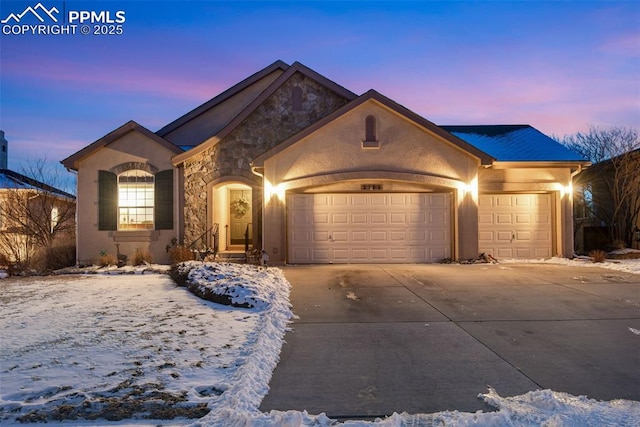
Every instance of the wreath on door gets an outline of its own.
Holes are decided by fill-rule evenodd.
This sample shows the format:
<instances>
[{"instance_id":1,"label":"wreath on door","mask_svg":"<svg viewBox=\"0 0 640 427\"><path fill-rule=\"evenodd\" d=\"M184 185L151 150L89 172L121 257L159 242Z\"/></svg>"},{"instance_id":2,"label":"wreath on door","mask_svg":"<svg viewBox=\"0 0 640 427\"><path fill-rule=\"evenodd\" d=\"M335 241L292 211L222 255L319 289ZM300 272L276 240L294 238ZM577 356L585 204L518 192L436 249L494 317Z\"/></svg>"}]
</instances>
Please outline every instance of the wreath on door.
<instances>
[{"instance_id":1,"label":"wreath on door","mask_svg":"<svg viewBox=\"0 0 640 427\"><path fill-rule=\"evenodd\" d=\"M234 200L231 204L231 210L235 218L239 219L243 217L248 211L250 207L249 201L243 197L238 198L240 199Z\"/></svg>"}]
</instances>

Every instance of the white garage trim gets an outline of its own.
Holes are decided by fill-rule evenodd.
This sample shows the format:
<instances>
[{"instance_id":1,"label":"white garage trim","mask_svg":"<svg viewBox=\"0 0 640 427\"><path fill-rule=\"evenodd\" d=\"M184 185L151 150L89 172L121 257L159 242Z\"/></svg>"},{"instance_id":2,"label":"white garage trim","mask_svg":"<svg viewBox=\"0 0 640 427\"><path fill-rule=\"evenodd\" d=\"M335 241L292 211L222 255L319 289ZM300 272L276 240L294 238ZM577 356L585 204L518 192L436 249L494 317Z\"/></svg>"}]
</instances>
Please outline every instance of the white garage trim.
<instances>
[{"instance_id":1,"label":"white garage trim","mask_svg":"<svg viewBox=\"0 0 640 427\"><path fill-rule=\"evenodd\" d=\"M480 194L479 199L479 251L493 256L497 258L547 258L552 256L553 240L553 199L551 194Z\"/></svg>"},{"instance_id":2,"label":"white garage trim","mask_svg":"<svg viewBox=\"0 0 640 427\"><path fill-rule=\"evenodd\" d=\"M350 193L294 194L288 193L286 202L287 208L287 246L289 263L395 263L436 262L451 256L451 214L452 206L450 193Z\"/></svg>"}]
</instances>

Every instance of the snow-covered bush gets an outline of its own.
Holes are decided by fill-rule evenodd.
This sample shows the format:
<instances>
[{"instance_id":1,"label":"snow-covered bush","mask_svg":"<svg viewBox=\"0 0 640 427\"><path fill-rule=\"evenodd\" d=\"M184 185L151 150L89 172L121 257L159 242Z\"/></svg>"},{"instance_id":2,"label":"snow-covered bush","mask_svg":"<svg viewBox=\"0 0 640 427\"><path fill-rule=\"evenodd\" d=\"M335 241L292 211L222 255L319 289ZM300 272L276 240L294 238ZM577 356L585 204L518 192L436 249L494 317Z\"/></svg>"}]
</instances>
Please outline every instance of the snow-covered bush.
<instances>
[{"instance_id":1,"label":"snow-covered bush","mask_svg":"<svg viewBox=\"0 0 640 427\"><path fill-rule=\"evenodd\" d=\"M265 289L265 279L270 279L275 273L269 269L252 265L225 263L190 261L178 264L172 268L170 274L173 280L180 286L185 286L193 293L202 298L216 303L238 307L264 309L268 306L270 297L269 289Z\"/></svg>"}]
</instances>

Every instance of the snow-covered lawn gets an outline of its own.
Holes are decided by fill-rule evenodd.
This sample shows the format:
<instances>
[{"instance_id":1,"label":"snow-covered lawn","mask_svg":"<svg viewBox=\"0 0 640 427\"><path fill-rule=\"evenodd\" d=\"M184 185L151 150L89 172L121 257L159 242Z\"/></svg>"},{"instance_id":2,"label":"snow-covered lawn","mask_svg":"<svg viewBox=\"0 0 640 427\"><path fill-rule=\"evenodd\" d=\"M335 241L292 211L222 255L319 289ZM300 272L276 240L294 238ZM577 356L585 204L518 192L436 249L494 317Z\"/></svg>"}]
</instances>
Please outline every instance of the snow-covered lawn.
<instances>
[{"instance_id":1,"label":"snow-covered lawn","mask_svg":"<svg viewBox=\"0 0 640 427\"><path fill-rule=\"evenodd\" d=\"M277 362L287 326L293 315L288 301L289 285L280 269L230 264L192 265L190 278L200 286L229 295L239 305L245 304L253 308L234 308L202 300L161 274L142 274L144 269L111 272L106 274L0 280L0 424L7 425L48 420L49 424L82 425L120 425L275 426L333 426L339 424L323 415L296 411L263 413L257 409L268 390L268 383ZM469 426L527 426L640 425L640 403L631 401L601 402L546 390L537 391L514 397L500 397L496 391L490 389L480 397L496 408L497 412L417 414L396 414L377 422L350 421L339 425L352 426L402 426L425 425ZM640 260L625 260L596 266L640 273ZM580 260L572 261L556 259L547 262L577 265L594 265Z\"/></svg>"}]
</instances>

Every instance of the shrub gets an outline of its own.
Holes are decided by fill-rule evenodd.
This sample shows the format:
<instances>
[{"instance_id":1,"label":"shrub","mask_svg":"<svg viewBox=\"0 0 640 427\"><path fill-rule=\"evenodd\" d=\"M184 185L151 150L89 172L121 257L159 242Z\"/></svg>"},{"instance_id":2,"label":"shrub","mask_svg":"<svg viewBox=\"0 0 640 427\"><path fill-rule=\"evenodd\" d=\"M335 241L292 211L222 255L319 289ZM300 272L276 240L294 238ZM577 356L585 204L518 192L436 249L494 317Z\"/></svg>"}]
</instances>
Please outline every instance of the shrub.
<instances>
[{"instance_id":1,"label":"shrub","mask_svg":"<svg viewBox=\"0 0 640 427\"><path fill-rule=\"evenodd\" d=\"M0 268L5 268L5 269L9 267L11 263L8 256L2 253L0 253Z\"/></svg>"},{"instance_id":2,"label":"shrub","mask_svg":"<svg viewBox=\"0 0 640 427\"><path fill-rule=\"evenodd\" d=\"M168 251L170 259L172 265L178 264L187 261L194 260L194 254L187 246L181 245L177 245L169 248Z\"/></svg>"},{"instance_id":3,"label":"shrub","mask_svg":"<svg viewBox=\"0 0 640 427\"><path fill-rule=\"evenodd\" d=\"M68 245L63 245L54 247L47 251L46 258L46 270L57 270L75 265L76 261L76 247L73 243Z\"/></svg>"},{"instance_id":4,"label":"shrub","mask_svg":"<svg viewBox=\"0 0 640 427\"><path fill-rule=\"evenodd\" d=\"M593 260L593 262L597 263L604 262L607 256L606 252L602 250L594 250L589 253L589 255Z\"/></svg>"},{"instance_id":5,"label":"shrub","mask_svg":"<svg viewBox=\"0 0 640 427\"><path fill-rule=\"evenodd\" d=\"M153 258L151 254L148 250L144 249L144 250L137 248L132 259L133 265L137 266L153 262Z\"/></svg>"},{"instance_id":6,"label":"shrub","mask_svg":"<svg viewBox=\"0 0 640 427\"><path fill-rule=\"evenodd\" d=\"M117 265L117 260L116 256L107 253L103 253L98 260L98 265L101 267L105 267L110 266Z\"/></svg>"}]
</instances>

